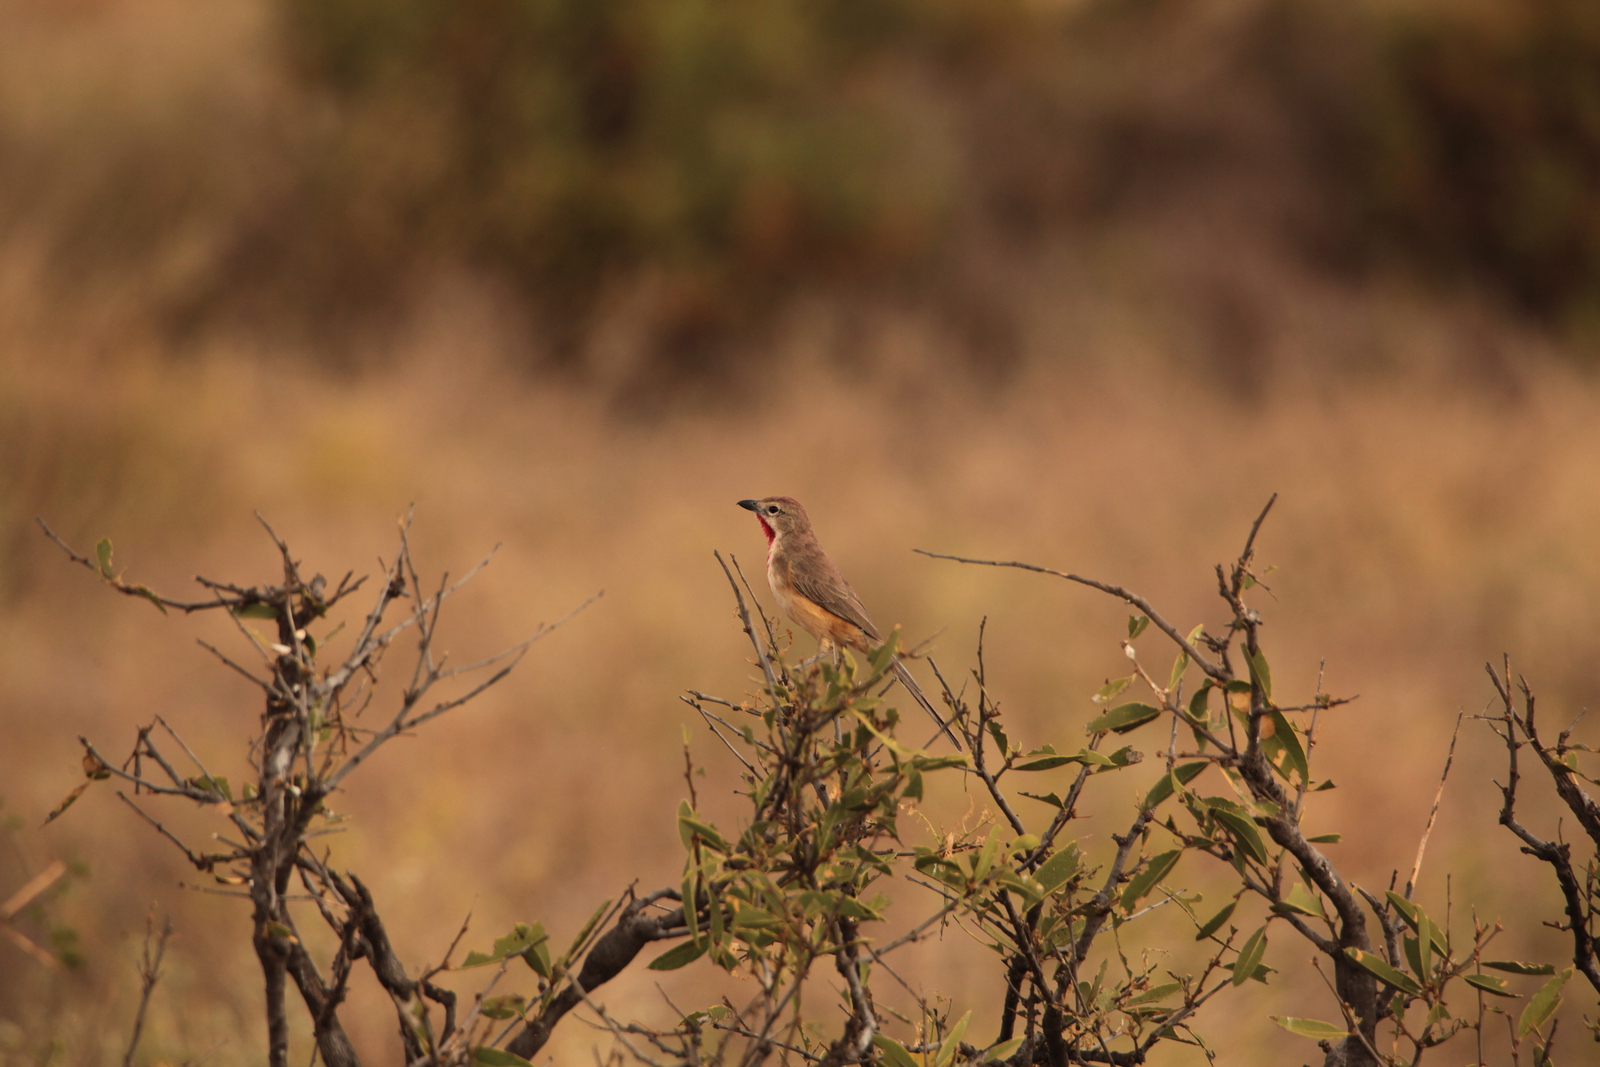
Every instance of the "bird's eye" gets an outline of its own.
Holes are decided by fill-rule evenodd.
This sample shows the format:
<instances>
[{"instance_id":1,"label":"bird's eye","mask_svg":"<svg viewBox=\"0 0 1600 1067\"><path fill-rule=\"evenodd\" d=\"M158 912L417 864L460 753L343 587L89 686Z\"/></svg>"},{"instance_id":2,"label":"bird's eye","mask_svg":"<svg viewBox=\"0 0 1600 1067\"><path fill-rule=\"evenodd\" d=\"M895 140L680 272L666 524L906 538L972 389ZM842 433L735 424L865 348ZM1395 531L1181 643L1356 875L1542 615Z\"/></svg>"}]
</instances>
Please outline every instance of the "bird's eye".
<instances>
[{"instance_id":1,"label":"bird's eye","mask_svg":"<svg viewBox=\"0 0 1600 1067\"><path fill-rule=\"evenodd\" d=\"M768 513L772 515L778 514L780 509L777 505L770 505L767 509Z\"/></svg>"}]
</instances>

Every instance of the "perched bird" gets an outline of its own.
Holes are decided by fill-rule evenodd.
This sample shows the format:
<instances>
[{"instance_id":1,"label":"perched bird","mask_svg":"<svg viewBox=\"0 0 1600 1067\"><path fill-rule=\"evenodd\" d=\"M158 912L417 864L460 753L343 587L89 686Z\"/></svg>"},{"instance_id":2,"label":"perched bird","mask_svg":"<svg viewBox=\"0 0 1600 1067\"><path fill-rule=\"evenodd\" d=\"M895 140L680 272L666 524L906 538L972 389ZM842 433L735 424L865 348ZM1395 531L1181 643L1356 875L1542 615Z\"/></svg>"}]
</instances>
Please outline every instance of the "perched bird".
<instances>
[{"instance_id":1,"label":"perched bird","mask_svg":"<svg viewBox=\"0 0 1600 1067\"><path fill-rule=\"evenodd\" d=\"M767 575L772 592L786 615L818 641L825 653L842 647L864 652L883 641L859 598L820 545L804 507L792 497L776 496L755 500L741 500L737 505L755 513L768 540ZM897 678L958 748L962 745L897 656L892 667Z\"/></svg>"}]
</instances>

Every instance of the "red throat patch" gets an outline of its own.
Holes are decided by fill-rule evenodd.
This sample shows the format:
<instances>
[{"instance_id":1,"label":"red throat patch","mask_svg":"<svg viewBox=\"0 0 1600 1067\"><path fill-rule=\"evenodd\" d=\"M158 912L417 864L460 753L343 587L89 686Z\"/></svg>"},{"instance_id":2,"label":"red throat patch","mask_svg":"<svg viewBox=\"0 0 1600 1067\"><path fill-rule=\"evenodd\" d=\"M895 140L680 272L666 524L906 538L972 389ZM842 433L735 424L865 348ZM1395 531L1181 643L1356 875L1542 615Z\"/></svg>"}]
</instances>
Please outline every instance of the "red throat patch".
<instances>
[{"instance_id":1,"label":"red throat patch","mask_svg":"<svg viewBox=\"0 0 1600 1067\"><path fill-rule=\"evenodd\" d=\"M770 547L775 539L775 532L765 519L758 514L757 517Z\"/></svg>"}]
</instances>

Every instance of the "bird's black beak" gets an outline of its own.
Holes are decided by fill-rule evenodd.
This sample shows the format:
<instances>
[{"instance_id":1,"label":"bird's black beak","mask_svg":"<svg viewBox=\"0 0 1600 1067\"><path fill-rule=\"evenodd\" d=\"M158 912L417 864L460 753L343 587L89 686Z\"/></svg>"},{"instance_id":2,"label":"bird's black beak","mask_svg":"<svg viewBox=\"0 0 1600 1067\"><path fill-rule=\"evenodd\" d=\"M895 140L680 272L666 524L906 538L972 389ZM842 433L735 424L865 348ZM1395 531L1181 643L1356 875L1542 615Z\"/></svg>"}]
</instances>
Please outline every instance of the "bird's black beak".
<instances>
[{"instance_id":1,"label":"bird's black beak","mask_svg":"<svg viewBox=\"0 0 1600 1067\"><path fill-rule=\"evenodd\" d=\"M751 499L747 499L737 502L737 506L755 512L759 510L759 505L758 501Z\"/></svg>"}]
</instances>

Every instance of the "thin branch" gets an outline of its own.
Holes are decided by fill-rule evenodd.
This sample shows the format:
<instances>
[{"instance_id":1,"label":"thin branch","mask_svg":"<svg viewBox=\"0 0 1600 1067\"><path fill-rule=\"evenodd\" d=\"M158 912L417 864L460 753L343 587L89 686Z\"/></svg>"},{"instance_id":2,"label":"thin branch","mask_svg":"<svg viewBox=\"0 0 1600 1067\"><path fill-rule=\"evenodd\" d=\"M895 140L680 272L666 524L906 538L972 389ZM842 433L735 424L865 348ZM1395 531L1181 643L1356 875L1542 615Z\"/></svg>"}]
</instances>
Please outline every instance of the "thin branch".
<instances>
[{"instance_id":1,"label":"thin branch","mask_svg":"<svg viewBox=\"0 0 1600 1067\"><path fill-rule=\"evenodd\" d=\"M604 593L598 593L553 623L541 626L533 636L501 653L500 657L514 653L513 660L489 678L475 686L461 697L438 704L432 710L407 720L406 714L414 705L414 699L403 703L401 709L387 727L379 731L341 767L326 780L325 789L330 792L352 771L369 757L380 747L395 736L470 701L501 680L515 668L531 645L547 636L596 601Z\"/></svg>"},{"instance_id":2,"label":"thin branch","mask_svg":"<svg viewBox=\"0 0 1600 1067\"><path fill-rule=\"evenodd\" d=\"M754 647L760 665L767 684L767 692L775 707L781 706L776 693L782 688L767 652L766 644L757 636L743 593L740 589L728 562L724 561L719 551L713 551L714 556L723 570L735 594L738 613L745 633ZM733 567L737 568L737 562L735 558Z\"/></svg>"},{"instance_id":3,"label":"thin branch","mask_svg":"<svg viewBox=\"0 0 1600 1067\"><path fill-rule=\"evenodd\" d=\"M1278 498L1278 494L1274 491L1269 499L1251 526L1245 545L1239 557L1239 564L1241 568L1245 565L1252 556L1254 542L1265 519Z\"/></svg>"},{"instance_id":4,"label":"thin branch","mask_svg":"<svg viewBox=\"0 0 1600 1067\"><path fill-rule=\"evenodd\" d=\"M228 862L246 857L237 853L229 855L216 855L198 854L190 849L161 823L146 813L120 790L115 794L147 823L181 850L192 864L198 869L207 872L214 870L216 864Z\"/></svg>"},{"instance_id":5,"label":"thin branch","mask_svg":"<svg viewBox=\"0 0 1600 1067\"><path fill-rule=\"evenodd\" d=\"M99 761L100 769L115 777L121 778L149 792L164 795L179 795L205 804L219 803L225 799L220 794L201 790L186 783L180 787L167 787L138 776L130 774L108 763L100 753L81 735L79 739L91 757Z\"/></svg>"},{"instance_id":6,"label":"thin branch","mask_svg":"<svg viewBox=\"0 0 1600 1067\"><path fill-rule=\"evenodd\" d=\"M1464 713L1459 713L1428 820L1419 842L1413 867L1405 886L1404 897L1408 900L1412 899L1427 845L1436 821L1441 804L1443 791L1453 762L1454 751L1464 717Z\"/></svg>"},{"instance_id":7,"label":"thin branch","mask_svg":"<svg viewBox=\"0 0 1600 1067\"><path fill-rule=\"evenodd\" d=\"M235 671L260 688L269 696L275 695L275 691L270 684L259 678L224 654L214 646L200 638L196 638L196 643L217 657L222 663Z\"/></svg>"},{"instance_id":8,"label":"thin branch","mask_svg":"<svg viewBox=\"0 0 1600 1067\"><path fill-rule=\"evenodd\" d=\"M40 516L36 516L36 521L46 535L64 551L72 562L82 565L101 578L120 593L149 600L163 608L171 608L187 613L225 607L234 607L246 602L244 597L219 597L209 601L191 602L178 601L155 593L142 585L129 586L121 578L104 574L98 564L72 549Z\"/></svg>"},{"instance_id":9,"label":"thin branch","mask_svg":"<svg viewBox=\"0 0 1600 1067\"><path fill-rule=\"evenodd\" d=\"M918 553L934 558L969 564L1022 569L1058 577L1096 589L1123 600L1137 608L1185 651L1204 673L1221 685L1232 679L1229 673L1206 658L1199 649L1153 608L1145 598L1122 587L1024 562L983 560L931 552L926 550L913 549Z\"/></svg>"},{"instance_id":10,"label":"thin branch","mask_svg":"<svg viewBox=\"0 0 1600 1067\"><path fill-rule=\"evenodd\" d=\"M206 766L173 728L166 721L162 715L155 715L155 720L184 751L189 758L207 779L215 781ZM147 740L146 746L157 759L161 759L158 753L154 752L153 747L149 745Z\"/></svg>"},{"instance_id":11,"label":"thin branch","mask_svg":"<svg viewBox=\"0 0 1600 1067\"><path fill-rule=\"evenodd\" d=\"M134 1055L141 1038L147 1010L154 988L160 978L160 968L173 927L170 917L165 918L153 953L151 946L151 940L154 932L153 917L147 917L147 927L142 955L139 965L139 974L141 982L141 996L130 1040L123 1059L123 1067L132 1067Z\"/></svg>"},{"instance_id":12,"label":"thin branch","mask_svg":"<svg viewBox=\"0 0 1600 1067\"><path fill-rule=\"evenodd\" d=\"M699 705L696 700L688 696L680 696L680 700L688 704L701 714L711 732L715 735L745 768L750 774L759 778L757 770L733 744L717 728L715 722L725 722Z\"/></svg>"}]
</instances>

